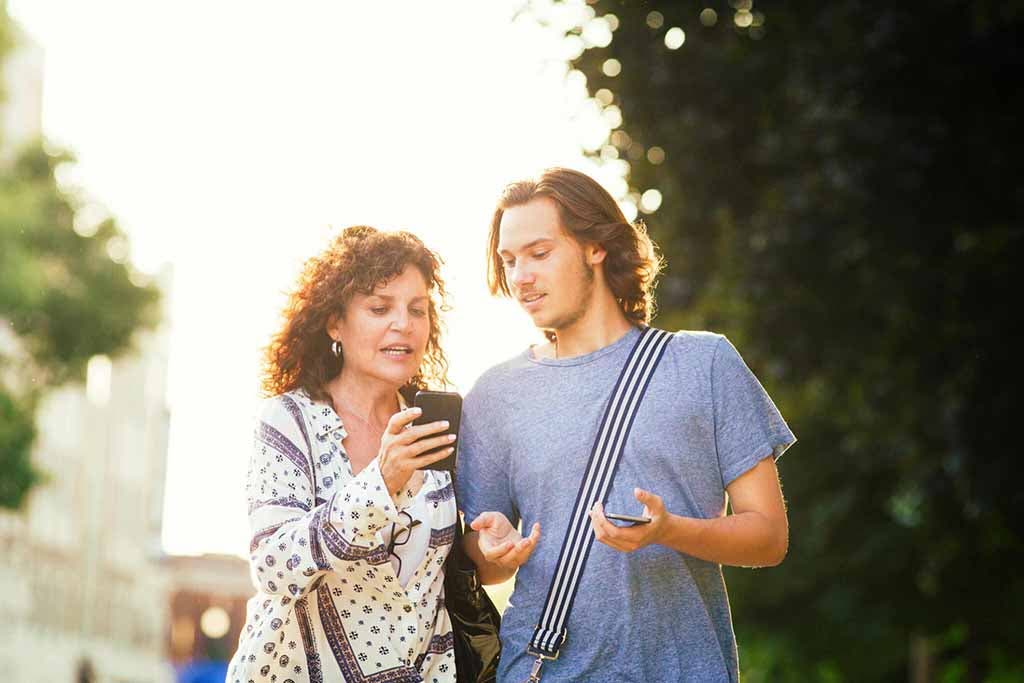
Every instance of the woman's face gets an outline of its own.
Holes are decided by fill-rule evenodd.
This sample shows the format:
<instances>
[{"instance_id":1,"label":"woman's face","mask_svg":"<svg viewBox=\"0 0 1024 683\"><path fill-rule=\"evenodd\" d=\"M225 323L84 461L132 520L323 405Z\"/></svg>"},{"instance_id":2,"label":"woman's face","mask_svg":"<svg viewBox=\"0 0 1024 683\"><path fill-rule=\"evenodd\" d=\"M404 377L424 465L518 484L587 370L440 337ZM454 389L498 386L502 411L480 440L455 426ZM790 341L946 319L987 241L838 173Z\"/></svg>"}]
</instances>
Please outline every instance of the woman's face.
<instances>
[{"instance_id":1,"label":"woman's face","mask_svg":"<svg viewBox=\"0 0 1024 683\"><path fill-rule=\"evenodd\" d=\"M398 388L404 385L418 370L426 350L430 328L430 304L428 288L424 277L417 268L408 265L400 274L385 284L378 285L370 295L357 293L348 304L345 315L331 320L327 329L330 336L341 343L344 362L344 372L378 380Z\"/></svg>"}]
</instances>

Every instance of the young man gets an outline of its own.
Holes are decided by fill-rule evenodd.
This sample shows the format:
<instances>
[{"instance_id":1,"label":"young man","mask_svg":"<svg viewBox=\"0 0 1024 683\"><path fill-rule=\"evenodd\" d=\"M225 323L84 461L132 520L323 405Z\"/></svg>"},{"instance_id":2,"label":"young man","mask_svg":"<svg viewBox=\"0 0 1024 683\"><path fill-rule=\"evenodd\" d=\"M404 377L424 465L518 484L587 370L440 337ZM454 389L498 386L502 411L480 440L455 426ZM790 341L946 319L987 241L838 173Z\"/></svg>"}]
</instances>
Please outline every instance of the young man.
<instances>
[{"instance_id":1,"label":"young man","mask_svg":"<svg viewBox=\"0 0 1024 683\"><path fill-rule=\"evenodd\" d=\"M788 550L788 524L774 460L796 440L772 402L726 338L708 332L680 332L672 336L636 416L605 505L596 504L589 513L594 542L566 626L566 637L558 659L543 663L542 681L737 682L737 652L721 565L766 566L779 564ZM608 398L629 353L651 314L651 286L660 264L642 226L629 224L611 196L587 175L559 168L547 170L539 179L511 184L500 199L491 225L489 278L492 291L515 297L549 340L486 372L465 399L460 440L459 501L473 530L464 539L484 583L500 583L519 571L501 632L503 644L499 681L517 683L528 679L536 657L526 650L542 612L576 497ZM648 524L624 527L605 518L605 511L651 518Z\"/></svg>"}]
</instances>

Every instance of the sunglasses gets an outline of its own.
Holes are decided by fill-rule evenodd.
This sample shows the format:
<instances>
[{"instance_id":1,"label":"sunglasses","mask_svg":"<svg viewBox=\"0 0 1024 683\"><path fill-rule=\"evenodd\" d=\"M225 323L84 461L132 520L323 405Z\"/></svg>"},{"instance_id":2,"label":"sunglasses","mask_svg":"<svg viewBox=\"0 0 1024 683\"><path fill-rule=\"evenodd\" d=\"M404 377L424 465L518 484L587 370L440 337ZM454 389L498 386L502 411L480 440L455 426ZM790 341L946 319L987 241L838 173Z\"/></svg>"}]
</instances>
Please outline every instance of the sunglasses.
<instances>
[{"instance_id":1,"label":"sunglasses","mask_svg":"<svg viewBox=\"0 0 1024 683\"><path fill-rule=\"evenodd\" d=\"M413 519L409 513L404 511L399 511L399 518L403 517L408 519L403 528L396 531L397 522L392 524L391 533L391 537L387 549L389 556L394 556L398 563L396 574L400 576L402 565L402 559L394 550L399 546L405 545L411 537L411 530L422 523L420 520Z\"/></svg>"}]
</instances>

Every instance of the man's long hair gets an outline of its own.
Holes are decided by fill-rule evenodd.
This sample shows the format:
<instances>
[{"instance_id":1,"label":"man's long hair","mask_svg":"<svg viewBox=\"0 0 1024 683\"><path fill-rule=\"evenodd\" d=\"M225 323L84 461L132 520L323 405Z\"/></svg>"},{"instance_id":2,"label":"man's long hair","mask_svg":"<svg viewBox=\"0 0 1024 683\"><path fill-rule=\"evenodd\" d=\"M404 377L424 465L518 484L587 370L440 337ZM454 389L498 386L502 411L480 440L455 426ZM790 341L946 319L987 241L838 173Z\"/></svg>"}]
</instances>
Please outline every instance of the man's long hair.
<instances>
[{"instance_id":1,"label":"man's long hair","mask_svg":"<svg viewBox=\"0 0 1024 683\"><path fill-rule=\"evenodd\" d=\"M648 325L655 308L653 293L655 281L663 266L663 262L642 221L629 222L612 196L592 178L578 171L557 167L545 170L538 178L510 183L502 192L492 219L488 243L488 284L492 294L511 295L498 248L501 218L506 209L526 204L536 198L547 197L556 202L564 231L579 243L600 245L607 253L603 265L604 277L628 321L636 325Z\"/></svg>"}]
</instances>

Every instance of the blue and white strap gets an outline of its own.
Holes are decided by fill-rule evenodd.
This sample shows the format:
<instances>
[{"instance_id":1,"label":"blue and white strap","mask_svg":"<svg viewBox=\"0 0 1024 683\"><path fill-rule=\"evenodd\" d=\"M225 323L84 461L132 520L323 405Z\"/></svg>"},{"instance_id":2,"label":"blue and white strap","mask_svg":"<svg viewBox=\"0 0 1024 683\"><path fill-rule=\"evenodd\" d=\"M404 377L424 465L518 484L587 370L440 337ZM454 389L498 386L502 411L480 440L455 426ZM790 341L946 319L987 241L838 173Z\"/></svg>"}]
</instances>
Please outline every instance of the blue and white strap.
<instances>
[{"instance_id":1,"label":"blue and white strap","mask_svg":"<svg viewBox=\"0 0 1024 683\"><path fill-rule=\"evenodd\" d=\"M527 650L538 657L531 680L539 680L540 665L543 660L557 658L560 646L567 636L566 624L594 538L588 514L597 501L605 502L633 422L645 392L672 334L663 330L648 327L643 330L621 372L606 408L590 458L587 471L581 483L542 615Z\"/></svg>"}]
</instances>

